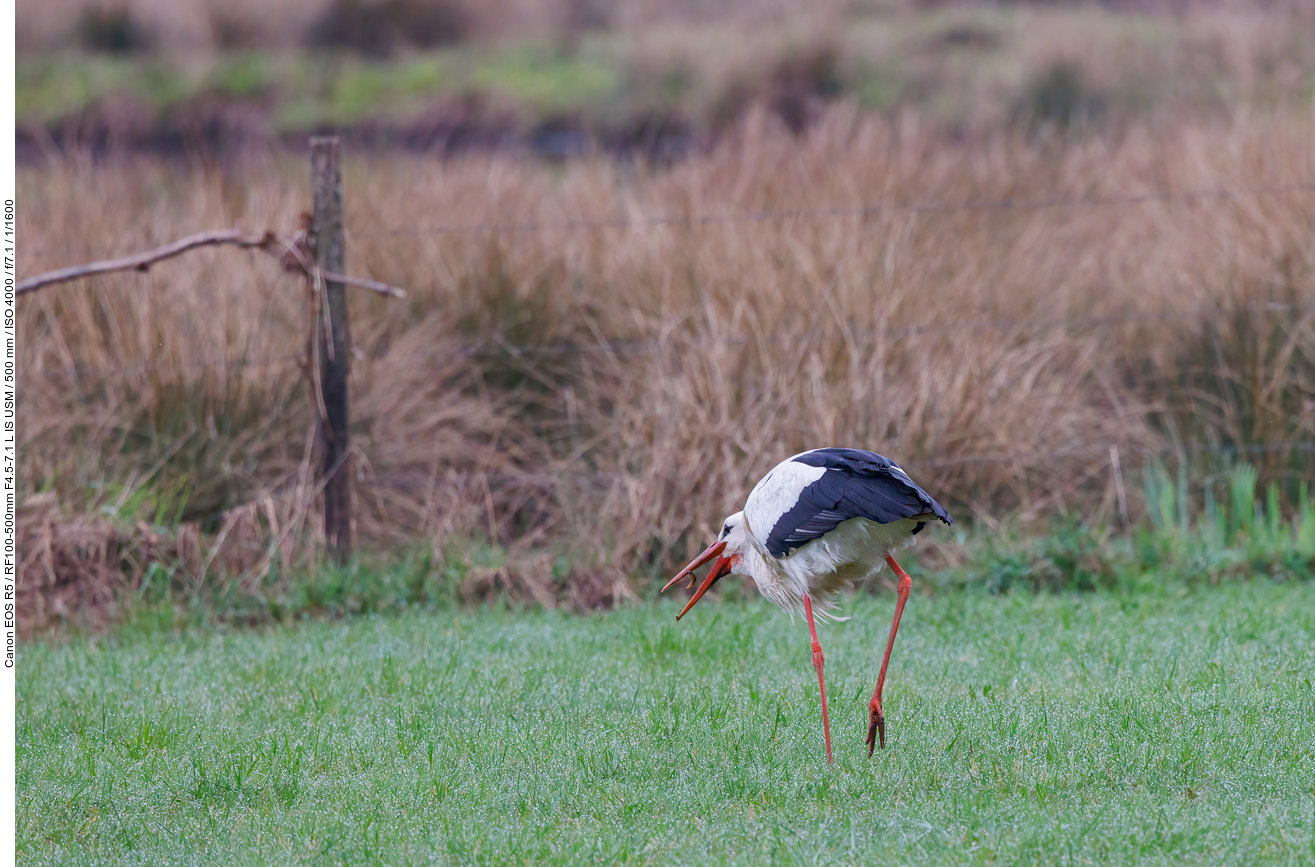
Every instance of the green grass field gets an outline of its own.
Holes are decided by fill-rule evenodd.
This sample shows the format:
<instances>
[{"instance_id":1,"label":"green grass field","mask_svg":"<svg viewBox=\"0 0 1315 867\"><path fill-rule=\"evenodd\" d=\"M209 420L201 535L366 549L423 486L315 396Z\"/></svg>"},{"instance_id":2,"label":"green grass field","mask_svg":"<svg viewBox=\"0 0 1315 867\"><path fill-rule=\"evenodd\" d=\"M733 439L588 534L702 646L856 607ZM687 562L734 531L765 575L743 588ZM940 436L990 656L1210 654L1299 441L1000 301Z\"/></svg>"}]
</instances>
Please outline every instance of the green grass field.
<instances>
[{"instance_id":1,"label":"green grass field","mask_svg":"<svg viewBox=\"0 0 1315 867\"><path fill-rule=\"evenodd\" d=\"M31 643L22 648L18 685L18 848L23 863L991 863L1312 863L1315 854L1315 583L1254 581L1187 593L992 596L976 590L910 600L887 685L888 748L868 760L863 745L866 711L891 610L890 597L853 599L852 621L823 629L836 751L834 768L825 763L807 629L762 602L702 604L677 625L674 604L633 606L601 616L496 611L440 611L245 630L199 629L179 634L126 628L114 637Z\"/></svg>"}]
</instances>

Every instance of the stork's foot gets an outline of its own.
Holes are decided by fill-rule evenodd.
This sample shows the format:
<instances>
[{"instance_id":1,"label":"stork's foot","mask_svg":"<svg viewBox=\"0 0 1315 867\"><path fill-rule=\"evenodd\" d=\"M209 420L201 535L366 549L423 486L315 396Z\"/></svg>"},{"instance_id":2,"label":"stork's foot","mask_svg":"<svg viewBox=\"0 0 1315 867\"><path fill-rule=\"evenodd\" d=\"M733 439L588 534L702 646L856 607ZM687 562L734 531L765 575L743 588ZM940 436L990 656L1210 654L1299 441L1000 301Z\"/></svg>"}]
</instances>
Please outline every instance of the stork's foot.
<instances>
[{"instance_id":1,"label":"stork's foot","mask_svg":"<svg viewBox=\"0 0 1315 867\"><path fill-rule=\"evenodd\" d=\"M869 751L870 758L878 744L884 749L885 731L885 723L883 714L879 705L873 704L870 708L870 721L866 741Z\"/></svg>"}]
</instances>

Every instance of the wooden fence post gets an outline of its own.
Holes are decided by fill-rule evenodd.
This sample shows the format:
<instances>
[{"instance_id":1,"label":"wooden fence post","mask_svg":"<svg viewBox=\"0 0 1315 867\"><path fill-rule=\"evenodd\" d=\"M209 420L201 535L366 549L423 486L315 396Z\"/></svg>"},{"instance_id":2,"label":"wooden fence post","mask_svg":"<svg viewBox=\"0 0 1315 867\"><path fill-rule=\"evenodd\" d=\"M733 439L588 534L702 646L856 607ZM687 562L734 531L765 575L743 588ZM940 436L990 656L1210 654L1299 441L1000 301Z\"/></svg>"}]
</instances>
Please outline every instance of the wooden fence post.
<instances>
[{"instance_id":1,"label":"wooden fence post","mask_svg":"<svg viewBox=\"0 0 1315 867\"><path fill-rule=\"evenodd\" d=\"M320 395L317 431L321 457L321 479L326 479L324 490L324 528L329 549L340 563L348 562L352 551L352 489L353 471L349 440L348 387L351 353L351 343L345 287L342 282L323 281L316 324L316 346ZM334 136L311 138L313 212L312 247L320 270L337 274L344 273L345 245L343 229L343 196L339 162L339 139Z\"/></svg>"}]
</instances>

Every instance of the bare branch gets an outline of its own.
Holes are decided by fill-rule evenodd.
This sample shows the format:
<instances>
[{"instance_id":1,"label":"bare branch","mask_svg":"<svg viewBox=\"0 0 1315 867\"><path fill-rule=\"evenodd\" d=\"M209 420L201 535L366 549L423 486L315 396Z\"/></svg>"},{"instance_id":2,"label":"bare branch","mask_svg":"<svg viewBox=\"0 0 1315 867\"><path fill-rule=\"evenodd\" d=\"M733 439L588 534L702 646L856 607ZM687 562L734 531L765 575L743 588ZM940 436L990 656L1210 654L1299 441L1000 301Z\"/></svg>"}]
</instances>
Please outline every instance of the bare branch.
<instances>
[{"instance_id":1,"label":"bare branch","mask_svg":"<svg viewBox=\"0 0 1315 867\"><path fill-rule=\"evenodd\" d=\"M272 233L255 236L236 229L197 233L160 248L133 256L79 265L40 274L19 282L15 288L16 294L25 294L50 285L95 275L125 271L147 271L154 264L200 247L230 245L249 249L253 248L262 249L275 243L276 239Z\"/></svg>"},{"instance_id":2,"label":"bare branch","mask_svg":"<svg viewBox=\"0 0 1315 867\"><path fill-rule=\"evenodd\" d=\"M286 270L299 271L314 278L312 271L319 271L311 262L309 270L303 257L290 258L285 251L292 252L294 245L281 240L271 231L256 236L235 228L194 234L162 247L132 256L83 264L36 275L19 282L15 288L16 294L26 294L47 286L102 274L129 271L146 272L154 264L180 255L191 250L207 246L233 246L244 249L255 249L281 258ZM319 272L320 279L332 281L375 292L387 297L406 298L405 289L376 281L328 272Z\"/></svg>"},{"instance_id":3,"label":"bare branch","mask_svg":"<svg viewBox=\"0 0 1315 867\"><path fill-rule=\"evenodd\" d=\"M399 298L407 297L406 291L402 288L383 283L362 278L353 277L332 272L321 271L322 278L328 282L340 282L350 286L368 290L390 297Z\"/></svg>"}]
</instances>

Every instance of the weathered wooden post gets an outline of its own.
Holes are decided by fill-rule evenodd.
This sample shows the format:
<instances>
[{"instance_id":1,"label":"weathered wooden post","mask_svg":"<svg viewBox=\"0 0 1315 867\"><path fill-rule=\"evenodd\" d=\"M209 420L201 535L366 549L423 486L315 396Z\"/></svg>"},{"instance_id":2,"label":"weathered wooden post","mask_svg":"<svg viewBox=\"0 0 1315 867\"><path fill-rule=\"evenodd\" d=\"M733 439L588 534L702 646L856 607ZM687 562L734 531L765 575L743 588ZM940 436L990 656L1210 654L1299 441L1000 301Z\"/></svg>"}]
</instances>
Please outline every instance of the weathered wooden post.
<instances>
[{"instance_id":1,"label":"weathered wooden post","mask_svg":"<svg viewBox=\"0 0 1315 867\"><path fill-rule=\"evenodd\" d=\"M320 394L317 432L321 458L321 478L324 482L324 528L328 547L340 563L346 562L352 554L352 490L353 470L349 443L348 382L351 354L351 341L344 283L320 280L320 308L316 317L316 345ZM344 273L345 247L343 228L343 196L339 160L339 139L335 136L311 138L311 153L313 197L313 222L311 241L316 263L321 271L339 274Z\"/></svg>"}]
</instances>

